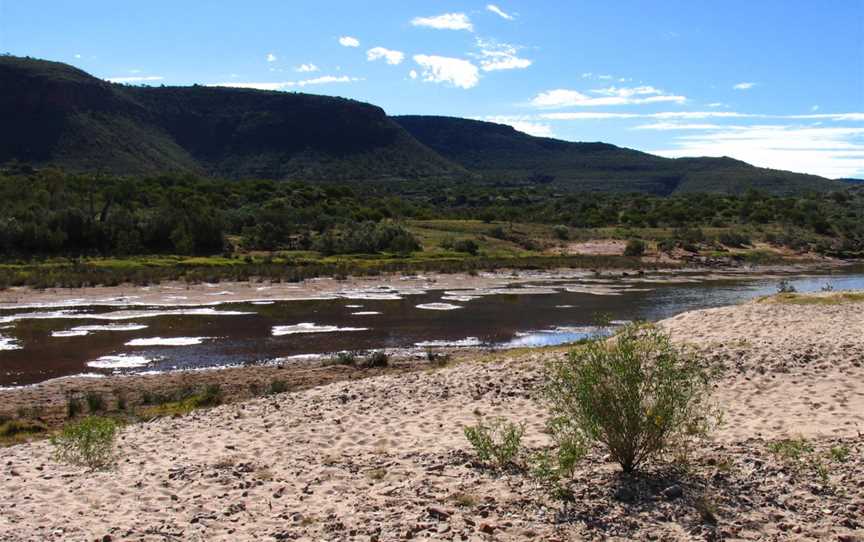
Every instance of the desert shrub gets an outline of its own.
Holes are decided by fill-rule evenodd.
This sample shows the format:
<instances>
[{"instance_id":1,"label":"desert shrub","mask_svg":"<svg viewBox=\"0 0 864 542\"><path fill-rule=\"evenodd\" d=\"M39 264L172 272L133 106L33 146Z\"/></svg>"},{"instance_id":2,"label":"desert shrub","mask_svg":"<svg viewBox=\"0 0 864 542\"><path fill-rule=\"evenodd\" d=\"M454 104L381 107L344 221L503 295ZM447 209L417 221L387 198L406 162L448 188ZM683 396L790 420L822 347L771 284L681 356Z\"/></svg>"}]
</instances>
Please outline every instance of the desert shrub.
<instances>
[{"instance_id":1,"label":"desert shrub","mask_svg":"<svg viewBox=\"0 0 864 542\"><path fill-rule=\"evenodd\" d=\"M194 395L193 398L194 407L207 407L216 406L222 403L224 395L221 386L218 384L207 384L200 393Z\"/></svg>"},{"instance_id":2,"label":"desert shrub","mask_svg":"<svg viewBox=\"0 0 864 542\"><path fill-rule=\"evenodd\" d=\"M25 435L45 432L47 428L41 421L19 420L10 420L0 420L0 437L13 437L17 435Z\"/></svg>"},{"instance_id":3,"label":"desert shrub","mask_svg":"<svg viewBox=\"0 0 864 542\"><path fill-rule=\"evenodd\" d=\"M553 228L553 232L559 240L569 240L570 236L569 228L564 225L557 225Z\"/></svg>"},{"instance_id":4,"label":"desert shrub","mask_svg":"<svg viewBox=\"0 0 864 542\"><path fill-rule=\"evenodd\" d=\"M686 355L676 350L667 334L655 327L634 325L625 326L618 335L607 341L592 341L571 352L567 359L551 363L547 369L545 392L552 414L550 426L576 446L581 442L602 444L625 472L630 472L674 447L682 446L687 436L707 433L713 413L708 404L712 373L695 357Z\"/></svg>"},{"instance_id":5,"label":"desert shrub","mask_svg":"<svg viewBox=\"0 0 864 542\"><path fill-rule=\"evenodd\" d=\"M624 254L625 256L638 257L643 255L646 251L646 244L644 241L637 239L632 239L627 242L625 247Z\"/></svg>"},{"instance_id":6,"label":"desert shrub","mask_svg":"<svg viewBox=\"0 0 864 542\"><path fill-rule=\"evenodd\" d=\"M269 383L268 394L273 395L281 393L288 391L288 387L287 383L283 380L279 379L275 379Z\"/></svg>"},{"instance_id":7,"label":"desert shrub","mask_svg":"<svg viewBox=\"0 0 864 542\"><path fill-rule=\"evenodd\" d=\"M106 407L105 401L101 394L92 391L85 394L85 401L87 404L89 413L92 413L104 411Z\"/></svg>"},{"instance_id":8,"label":"desert shrub","mask_svg":"<svg viewBox=\"0 0 864 542\"><path fill-rule=\"evenodd\" d=\"M521 441L524 431L524 427L502 419L495 419L489 427L480 420L476 426L465 427L464 432L466 438L473 447L479 460L486 463L491 463L499 468L503 468L512 463L521 449Z\"/></svg>"},{"instance_id":9,"label":"desert shrub","mask_svg":"<svg viewBox=\"0 0 864 542\"><path fill-rule=\"evenodd\" d=\"M113 463L115 456L115 443L120 430L118 423L114 419L90 416L80 421L66 426L56 436L52 437L51 442L54 447L54 455L57 460L75 465L85 466L94 469L109 467Z\"/></svg>"},{"instance_id":10,"label":"desert shrub","mask_svg":"<svg viewBox=\"0 0 864 542\"><path fill-rule=\"evenodd\" d=\"M335 354L335 355L325 361L324 364L326 366L341 365L345 365L352 366L356 364L357 358L357 354L353 352L347 351L342 351Z\"/></svg>"},{"instance_id":11,"label":"desert shrub","mask_svg":"<svg viewBox=\"0 0 864 542\"><path fill-rule=\"evenodd\" d=\"M67 396L67 417L71 419L77 416L82 413L83 409L83 405L80 398L77 394L73 393L69 393Z\"/></svg>"},{"instance_id":12,"label":"desert shrub","mask_svg":"<svg viewBox=\"0 0 864 542\"><path fill-rule=\"evenodd\" d=\"M751 238L745 234L738 232L725 232L720 234L718 239L720 243L728 247L739 248L751 245Z\"/></svg>"},{"instance_id":13,"label":"desert shrub","mask_svg":"<svg viewBox=\"0 0 864 542\"><path fill-rule=\"evenodd\" d=\"M668 253L674 250L677 246L677 242L673 239L667 239L662 240L658 242L658 249L659 251Z\"/></svg>"},{"instance_id":14,"label":"desert shrub","mask_svg":"<svg viewBox=\"0 0 864 542\"><path fill-rule=\"evenodd\" d=\"M452 248L454 250L458 252L468 253L473 256L477 255L479 250L479 246L474 240L468 239L462 239L454 242Z\"/></svg>"},{"instance_id":15,"label":"desert shrub","mask_svg":"<svg viewBox=\"0 0 864 542\"><path fill-rule=\"evenodd\" d=\"M364 358L357 366L363 368L374 368L387 367L389 363L389 355L383 351L374 351Z\"/></svg>"}]
</instances>

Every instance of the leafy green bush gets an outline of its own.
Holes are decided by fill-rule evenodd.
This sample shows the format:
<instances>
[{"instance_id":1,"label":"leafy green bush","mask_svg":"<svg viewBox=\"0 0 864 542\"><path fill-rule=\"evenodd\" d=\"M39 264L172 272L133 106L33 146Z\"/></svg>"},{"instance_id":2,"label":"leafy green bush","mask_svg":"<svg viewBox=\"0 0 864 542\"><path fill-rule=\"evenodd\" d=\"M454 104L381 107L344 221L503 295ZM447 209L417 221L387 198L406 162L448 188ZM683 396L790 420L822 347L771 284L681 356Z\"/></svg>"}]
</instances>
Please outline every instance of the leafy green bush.
<instances>
[{"instance_id":1,"label":"leafy green bush","mask_svg":"<svg viewBox=\"0 0 864 542\"><path fill-rule=\"evenodd\" d=\"M357 358L357 354L353 352L347 351L340 351L330 358L324 361L324 366L343 365L352 366L356 364Z\"/></svg>"},{"instance_id":2,"label":"leafy green bush","mask_svg":"<svg viewBox=\"0 0 864 542\"><path fill-rule=\"evenodd\" d=\"M564 225L557 225L553 228L553 232L559 240L569 240L570 236L569 228Z\"/></svg>"},{"instance_id":3,"label":"leafy green bush","mask_svg":"<svg viewBox=\"0 0 864 542\"><path fill-rule=\"evenodd\" d=\"M524 427L502 419L496 419L490 426L484 425L482 420L475 426L469 426L464 429L465 436L476 452L479 460L483 462L491 463L498 467L503 468L512 463L521 449L521 440L524 433Z\"/></svg>"},{"instance_id":4,"label":"leafy green bush","mask_svg":"<svg viewBox=\"0 0 864 542\"><path fill-rule=\"evenodd\" d=\"M599 443L607 448L612 458L628 473L675 446L682 445L687 436L706 433L710 426L711 411L708 404L711 374L697 358L684 355L674 348L668 335L652 326L629 325L609 341L593 341L571 352L566 360L553 362L548 366L546 378L546 395L552 415L550 426L569 441L571 447L578 447L580 441Z\"/></svg>"},{"instance_id":5,"label":"leafy green bush","mask_svg":"<svg viewBox=\"0 0 864 542\"><path fill-rule=\"evenodd\" d=\"M646 244L644 241L637 239L632 239L627 242L625 247L624 254L625 256L638 257L642 256L646 251Z\"/></svg>"},{"instance_id":6,"label":"leafy green bush","mask_svg":"<svg viewBox=\"0 0 864 542\"><path fill-rule=\"evenodd\" d=\"M51 442L54 447L54 455L57 460L75 465L85 466L94 469L106 468L112 464L115 458L115 447L116 439L120 431L120 427L116 421L110 418L96 417L91 416L72 424L65 426L60 433L52 438Z\"/></svg>"}]
</instances>

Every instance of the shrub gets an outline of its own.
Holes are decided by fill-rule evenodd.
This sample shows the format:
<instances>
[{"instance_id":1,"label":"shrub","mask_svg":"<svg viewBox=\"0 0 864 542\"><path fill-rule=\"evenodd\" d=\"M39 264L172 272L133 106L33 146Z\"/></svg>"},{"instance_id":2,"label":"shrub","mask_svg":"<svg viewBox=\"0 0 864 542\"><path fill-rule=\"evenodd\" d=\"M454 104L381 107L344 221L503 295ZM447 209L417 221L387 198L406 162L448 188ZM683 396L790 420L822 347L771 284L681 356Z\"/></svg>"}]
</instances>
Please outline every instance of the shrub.
<instances>
[{"instance_id":1,"label":"shrub","mask_svg":"<svg viewBox=\"0 0 864 542\"><path fill-rule=\"evenodd\" d=\"M54 453L56 460L93 469L105 468L113 463L115 456L115 444L120 428L116 421L110 418L96 417L90 416L76 423L65 426L60 433L52 438L51 442L55 449Z\"/></svg>"},{"instance_id":2,"label":"shrub","mask_svg":"<svg viewBox=\"0 0 864 542\"><path fill-rule=\"evenodd\" d=\"M73 393L69 393L67 396L67 417L71 419L81 414L83 410L83 406L80 398L77 394Z\"/></svg>"},{"instance_id":3,"label":"shrub","mask_svg":"<svg viewBox=\"0 0 864 542\"><path fill-rule=\"evenodd\" d=\"M639 257L645 254L646 248L646 244L644 241L636 239L632 239L627 242L625 247L624 256Z\"/></svg>"},{"instance_id":4,"label":"shrub","mask_svg":"<svg viewBox=\"0 0 864 542\"><path fill-rule=\"evenodd\" d=\"M387 367L389 363L389 355L383 351L375 351L370 354L361 362L357 364L358 367L365 368L374 368Z\"/></svg>"},{"instance_id":5,"label":"shrub","mask_svg":"<svg viewBox=\"0 0 864 542\"><path fill-rule=\"evenodd\" d=\"M498 468L503 468L512 463L521 448L521 441L524 431L524 427L502 419L497 419L489 426L484 425L482 420L475 426L469 426L464 429L465 437L473 447L480 461L494 464Z\"/></svg>"},{"instance_id":6,"label":"shrub","mask_svg":"<svg viewBox=\"0 0 864 542\"><path fill-rule=\"evenodd\" d=\"M740 248L751 245L751 238L745 234L738 232L725 232L720 235L718 239L720 243L728 247L736 248Z\"/></svg>"},{"instance_id":7,"label":"shrub","mask_svg":"<svg viewBox=\"0 0 864 542\"><path fill-rule=\"evenodd\" d=\"M193 406L197 408L200 407L207 407L216 406L222 403L223 399L223 392L219 384L209 384L204 387L202 392L193 396Z\"/></svg>"},{"instance_id":8,"label":"shrub","mask_svg":"<svg viewBox=\"0 0 864 542\"><path fill-rule=\"evenodd\" d=\"M92 413L104 411L106 406L104 398L97 392L90 391L85 394L85 400L88 406L88 411Z\"/></svg>"},{"instance_id":9,"label":"shrub","mask_svg":"<svg viewBox=\"0 0 864 542\"><path fill-rule=\"evenodd\" d=\"M697 358L684 355L674 348L668 335L656 328L648 326L629 325L609 341L593 341L571 352L566 360L553 362L547 367L546 394L552 415L550 426L571 442L570 446L578 446L580 440L601 443L625 472L632 472L676 445L683 445L687 436L706 433L710 426L710 411L707 401L710 391L711 374Z\"/></svg>"},{"instance_id":10,"label":"shrub","mask_svg":"<svg viewBox=\"0 0 864 542\"><path fill-rule=\"evenodd\" d=\"M288 391L288 386L285 380L277 379L270 382L268 390L268 394L271 395L279 394Z\"/></svg>"},{"instance_id":11,"label":"shrub","mask_svg":"<svg viewBox=\"0 0 864 542\"><path fill-rule=\"evenodd\" d=\"M479 250L479 246L474 240L468 239L461 239L463 240L458 240L453 243L453 250L460 252L467 253L473 256L477 255Z\"/></svg>"},{"instance_id":12,"label":"shrub","mask_svg":"<svg viewBox=\"0 0 864 542\"><path fill-rule=\"evenodd\" d=\"M570 236L569 228L564 225L557 225L553 228L553 232L559 240L569 240Z\"/></svg>"},{"instance_id":13,"label":"shrub","mask_svg":"<svg viewBox=\"0 0 864 542\"><path fill-rule=\"evenodd\" d=\"M324 366L342 365L346 365L351 366L355 365L357 356L354 352L345 351L341 351L336 353L336 354L324 362Z\"/></svg>"}]
</instances>

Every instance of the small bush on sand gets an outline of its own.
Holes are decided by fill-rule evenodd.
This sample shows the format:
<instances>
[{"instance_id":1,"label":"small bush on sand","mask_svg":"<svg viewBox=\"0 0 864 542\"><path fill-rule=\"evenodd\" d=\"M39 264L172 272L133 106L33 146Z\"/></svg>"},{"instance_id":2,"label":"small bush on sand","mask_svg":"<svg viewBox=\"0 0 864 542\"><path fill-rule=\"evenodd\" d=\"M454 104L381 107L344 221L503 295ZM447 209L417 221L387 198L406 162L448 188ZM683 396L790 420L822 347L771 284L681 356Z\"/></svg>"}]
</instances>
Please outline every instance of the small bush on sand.
<instances>
[{"instance_id":1,"label":"small bush on sand","mask_svg":"<svg viewBox=\"0 0 864 542\"><path fill-rule=\"evenodd\" d=\"M106 468L112 464L115 458L115 443L120 430L118 423L114 419L91 416L72 424L65 426L58 435L52 437L51 442L54 447L54 455L57 460L75 465L85 466L94 469Z\"/></svg>"},{"instance_id":2,"label":"small bush on sand","mask_svg":"<svg viewBox=\"0 0 864 542\"><path fill-rule=\"evenodd\" d=\"M351 366L355 365L357 358L357 354L353 352L345 351L340 351L342 352L337 352L334 356L324 361L324 366L345 365Z\"/></svg>"},{"instance_id":3,"label":"small bush on sand","mask_svg":"<svg viewBox=\"0 0 864 542\"><path fill-rule=\"evenodd\" d=\"M389 363L389 355L383 351L374 351L357 364L358 367L363 368L376 368L387 367Z\"/></svg>"},{"instance_id":4,"label":"small bush on sand","mask_svg":"<svg viewBox=\"0 0 864 542\"><path fill-rule=\"evenodd\" d=\"M80 398L77 394L73 393L69 393L67 396L67 417L71 419L76 417L83 412L83 406Z\"/></svg>"},{"instance_id":5,"label":"small bush on sand","mask_svg":"<svg viewBox=\"0 0 864 542\"><path fill-rule=\"evenodd\" d=\"M571 448L578 449L579 441L599 443L607 448L612 458L627 472L636 470L648 461L682 445L688 436L702 435L710 429L712 412L708 404L711 375L698 358L686 356L674 348L668 335L657 328L649 326L629 325L609 341L596 340L572 351L566 360L553 362L548 366L545 391L552 415L550 426Z\"/></svg>"},{"instance_id":6,"label":"small bush on sand","mask_svg":"<svg viewBox=\"0 0 864 542\"><path fill-rule=\"evenodd\" d=\"M626 256L635 257L639 257L644 255L646 251L646 244L644 241L637 239L632 239L627 242L625 247L624 254Z\"/></svg>"},{"instance_id":7,"label":"small bush on sand","mask_svg":"<svg viewBox=\"0 0 864 542\"><path fill-rule=\"evenodd\" d=\"M283 380L279 379L274 379L276 380L271 381L268 390L268 395L273 395L283 393L288 391L288 387L287 383Z\"/></svg>"},{"instance_id":8,"label":"small bush on sand","mask_svg":"<svg viewBox=\"0 0 864 542\"><path fill-rule=\"evenodd\" d=\"M91 413L100 412L105 410L106 406L104 398L98 392L90 391L85 394L85 400L88 406L88 411Z\"/></svg>"},{"instance_id":9,"label":"small bush on sand","mask_svg":"<svg viewBox=\"0 0 864 542\"><path fill-rule=\"evenodd\" d=\"M486 463L490 463L499 468L504 468L513 462L521 448L521 441L524 431L524 427L502 419L496 419L489 427L481 421L475 426L469 426L464 429L465 436L474 449L480 461Z\"/></svg>"}]
</instances>

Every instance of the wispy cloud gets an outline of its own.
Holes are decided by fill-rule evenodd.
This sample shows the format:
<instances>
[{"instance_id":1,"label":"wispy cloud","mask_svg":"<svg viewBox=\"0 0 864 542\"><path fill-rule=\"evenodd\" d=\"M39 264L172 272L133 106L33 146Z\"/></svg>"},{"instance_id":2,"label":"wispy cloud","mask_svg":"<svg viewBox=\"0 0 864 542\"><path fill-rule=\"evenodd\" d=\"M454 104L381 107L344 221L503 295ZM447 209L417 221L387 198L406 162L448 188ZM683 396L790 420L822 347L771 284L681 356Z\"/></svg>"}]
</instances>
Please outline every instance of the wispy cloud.
<instances>
[{"instance_id":1,"label":"wispy cloud","mask_svg":"<svg viewBox=\"0 0 864 542\"><path fill-rule=\"evenodd\" d=\"M342 36L338 38L339 44L345 47L360 47L360 42L357 38L349 36Z\"/></svg>"},{"instance_id":2,"label":"wispy cloud","mask_svg":"<svg viewBox=\"0 0 864 542\"><path fill-rule=\"evenodd\" d=\"M787 120L815 120L846 121L864 121L864 113L858 112L810 114L775 115L754 113L745 113L726 111L670 111L668 112L646 113L589 112L561 112L545 113L537 115L533 118L549 120L593 120L616 119L680 119L684 120L715 119L764 119Z\"/></svg>"},{"instance_id":3,"label":"wispy cloud","mask_svg":"<svg viewBox=\"0 0 864 542\"><path fill-rule=\"evenodd\" d=\"M306 64L305 63L296 67L294 71L305 73L315 72L319 71L319 67L312 63Z\"/></svg>"},{"instance_id":4,"label":"wispy cloud","mask_svg":"<svg viewBox=\"0 0 864 542\"><path fill-rule=\"evenodd\" d=\"M491 12L494 13L507 20L514 20L515 18L513 15L509 14L504 11L498 6L494 4L487 4L486 9Z\"/></svg>"},{"instance_id":5,"label":"wispy cloud","mask_svg":"<svg viewBox=\"0 0 864 542\"><path fill-rule=\"evenodd\" d=\"M382 47L375 47L367 51L367 61L373 61L384 58L386 63L392 65L399 65L404 59L404 53L396 50L392 50Z\"/></svg>"},{"instance_id":6,"label":"wispy cloud","mask_svg":"<svg viewBox=\"0 0 864 542\"><path fill-rule=\"evenodd\" d=\"M362 79L354 77L344 76L332 76L328 75L310 79L295 81L271 82L223 82L210 84L206 86L219 87L226 87L243 88L276 91L280 91L309 86L329 84L341 84L361 81Z\"/></svg>"},{"instance_id":7,"label":"wispy cloud","mask_svg":"<svg viewBox=\"0 0 864 542\"><path fill-rule=\"evenodd\" d=\"M271 63L276 61L277 60L277 56L273 53L268 53L266 56L266 61Z\"/></svg>"},{"instance_id":8,"label":"wispy cloud","mask_svg":"<svg viewBox=\"0 0 864 542\"><path fill-rule=\"evenodd\" d=\"M554 137L554 133L551 125L542 123L533 122L522 116L494 115L482 117L474 117L478 120L485 120L485 121L508 125L521 132L538 137Z\"/></svg>"},{"instance_id":9,"label":"wispy cloud","mask_svg":"<svg viewBox=\"0 0 864 542\"><path fill-rule=\"evenodd\" d=\"M631 105L671 102L676 103L686 103L686 97L678 95L672 95L650 86L628 87L612 87L597 89L590 91L593 96L571 89L555 89L539 93L531 101L531 105L536 107L547 108L585 106L591 107L598 106Z\"/></svg>"},{"instance_id":10,"label":"wispy cloud","mask_svg":"<svg viewBox=\"0 0 864 542\"><path fill-rule=\"evenodd\" d=\"M752 82L741 82L734 85L732 89L739 90L747 90L751 89L757 85L756 83Z\"/></svg>"},{"instance_id":11,"label":"wispy cloud","mask_svg":"<svg viewBox=\"0 0 864 542\"><path fill-rule=\"evenodd\" d=\"M429 17L416 17L411 20L411 25L416 26L427 27L437 29L460 30L466 30L472 33L474 29L469 17L463 13L446 13L441 15Z\"/></svg>"},{"instance_id":12,"label":"wispy cloud","mask_svg":"<svg viewBox=\"0 0 864 542\"><path fill-rule=\"evenodd\" d=\"M107 78L107 80L113 83L129 84L161 81L165 78L161 76L129 76L127 77L119 77Z\"/></svg>"},{"instance_id":13,"label":"wispy cloud","mask_svg":"<svg viewBox=\"0 0 864 542\"><path fill-rule=\"evenodd\" d=\"M468 89L477 85L479 81L479 71L476 65L466 60L455 58L421 54L413 57L414 61L421 67L420 75L425 82L446 83L461 88Z\"/></svg>"},{"instance_id":14,"label":"wispy cloud","mask_svg":"<svg viewBox=\"0 0 864 542\"><path fill-rule=\"evenodd\" d=\"M832 127L776 125L756 125L752 126L726 126L708 129L703 133L692 135L683 135L674 139L675 147L652 151L657 154L669 157L696 156L730 156L763 167L812 173L831 178L855 176L864 172L864 127Z\"/></svg>"},{"instance_id":15,"label":"wispy cloud","mask_svg":"<svg viewBox=\"0 0 864 542\"><path fill-rule=\"evenodd\" d=\"M480 58L480 64L483 71L491 71L517 69L523 69L532 65L533 61L528 59L518 57L518 48L512 45L494 40L487 40L477 37L476 44L480 51L479 55L472 55Z\"/></svg>"}]
</instances>

